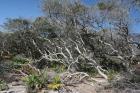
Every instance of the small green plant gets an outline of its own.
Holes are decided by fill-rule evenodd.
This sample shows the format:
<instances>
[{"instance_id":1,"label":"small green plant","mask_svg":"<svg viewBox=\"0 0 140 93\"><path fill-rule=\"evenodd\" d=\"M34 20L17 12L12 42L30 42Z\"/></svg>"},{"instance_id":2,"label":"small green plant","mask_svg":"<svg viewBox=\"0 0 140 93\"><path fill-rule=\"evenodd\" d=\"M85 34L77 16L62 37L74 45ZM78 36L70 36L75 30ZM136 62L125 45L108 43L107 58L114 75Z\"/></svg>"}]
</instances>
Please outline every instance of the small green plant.
<instances>
[{"instance_id":1,"label":"small green plant","mask_svg":"<svg viewBox=\"0 0 140 93\"><path fill-rule=\"evenodd\" d=\"M52 68L55 72L60 73L61 73L65 71L66 69L67 68L63 65L56 65Z\"/></svg>"},{"instance_id":2,"label":"small green plant","mask_svg":"<svg viewBox=\"0 0 140 93\"><path fill-rule=\"evenodd\" d=\"M115 77L116 74L117 76L118 72L113 70L109 70L107 76L108 74L108 80L110 81L114 79Z\"/></svg>"},{"instance_id":3,"label":"small green plant","mask_svg":"<svg viewBox=\"0 0 140 93\"><path fill-rule=\"evenodd\" d=\"M106 7L105 3L101 2L99 4L98 2L98 7L101 11L102 10L106 9Z\"/></svg>"},{"instance_id":4,"label":"small green plant","mask_svg":"<svg viewBox=\"0 0 140 93\"><path fill-rule=\"evenodd\" d=\"M66 66L63 64L55 62L53 62L49 64L49 68L55 71L55 72L60 73L64 72L66 70Z\"/></svg>"},{"instance_id":5,"label":"small green plant","mask_svg":"<svg viewBox=\"0 0 140 93\"><path fill-rule=\"evenodd\" d=\"M41 87L45 87L48 82L48 74L46 69L42 71L40 77L40 83Z\"/></svg>"},{"instance_id":6,"label":"small green plant","mask_svg":"<svg viewBox=\"0 0 140 93\"><path fill-rule=\"evenodd\" d=\"M98 73L96 69L92 67L85 66L85 64L79 64L80 71L88 73L90 76L96 76Z\"/></svg>"},{"instance_id":7,"label":"small green plant","mask_svg":"<svg viewBox=\"0 0 140 93\"><path fill-rule=\"evenodd\" d=\"M48 78L47 71L45 70L39 74L32 74L28 76L22 78L23 82L24 81L28 88L28 91L35 90L37 90L45 87L48 81Z\"/></svg>"},{"instance_id":8,"label":"small green plant","mask_svg":"<svg viewBox=\"0 0 140 93\"><path fill-rule=\"evenodd\" d=\"M26 84L28 87L34 89L40 86L41 82L40 81L39 76L35 75L30 75L28 76L27 76L22 79Z\"/></svg>"},{"instance_id":9,"label":"small green plant","mask_svg":"<svg viewBox=\"0 0 140 93\"><path fill-rule=\"evenodd\" d=\"M1 80L0 81L0 91L8 89L8 86L5 81Z\"/></svg>"},{"instance_id":10,"label":"small green plant","mask_svg":"<svg viewBox=\"0 0 140 93\"><path fill-rule=\"evenodd\" d=\"M26 58L21 56L16 56L11 60L14 62L18 64L22 64L29 63L29 59Z\"/></svg>"},{"instance_id":11,"label":"small green plant","mask_svg":"<svg viewBox=\"0 0 140 93\"><path fill-rule=\"evenodd\" d=\"M20 56L16 56L12 59L12 63L11 66L16 69L22 68L21 67L22 64L26 64L30 62L30 60L24 57Z\"/></svg>"},{"instance_id":12,"label":"small green plant","mask_svg":"<svg viewBox=\"0 0 140 93\"><path fill-rule=\"evenodd\" d=\"M56 75L58 76L56 76L53 78L53 82L49 84L48 83L48 88L53 90L57 90L63 86L62 82L61 84L61 80L60 76Z\"/></svg>"},{"instance_id":13,"label":"small green plant","mask_svg":"<svg viewBox=\"0 0 140 93\"><path fill-rule=\"evenodd\" d=\"M53 90L57 90L63 86L64 85L60 84L50 83L52 84L48 84L48 88Z\"/></svg>"},{"instance_id":14,"label":"small green plant","mask_svg":"<svg viewBox=\"0 0 140 93\"><path fill-rule=\"evenodd\" d=\"M59 75L56 75L53 79L53 83L60 84L61 83L61 79Z\"/></svg>"}]
</instances>

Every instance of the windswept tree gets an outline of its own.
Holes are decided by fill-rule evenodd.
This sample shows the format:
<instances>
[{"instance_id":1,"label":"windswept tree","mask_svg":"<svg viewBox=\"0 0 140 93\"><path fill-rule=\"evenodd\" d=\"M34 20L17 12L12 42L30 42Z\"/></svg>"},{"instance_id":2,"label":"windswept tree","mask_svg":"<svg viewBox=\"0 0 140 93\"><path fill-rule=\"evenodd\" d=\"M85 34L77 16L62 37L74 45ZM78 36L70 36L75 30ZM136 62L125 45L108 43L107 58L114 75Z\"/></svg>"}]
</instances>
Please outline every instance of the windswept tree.
<instances>
[{"instance_id":1,"label":"windswept tree","mask_svg":"<svg viewBox=\"0 0 140 93\"><path fill-rule=\"evenodd\" d=\"M111 56L115 55L117 59L122 60L128 64L126 60L128 56L131 56L132 52L128 42L129 42L129 30L128 26L129 22L129 18L128 16L129 10L127 6L125 7L126 2L121 1L121 0L118 2L114 0L110 1L106 1L106 0L98 2L96 3L94 7L86 5L81 1L76 1L70 0L66 1L60 0L44 0L43 5L43 11L46 13L46 17L49 23L60 29L64 37L57 40L60 40L58 41L54 41L50 39L46 40L49 41L51 45L52 45L56 44L53 42L61 42L57 45L55 45L56 49L51 52L47 50L47 53L51 53L44 56L47 59L47 57L51 58L50 55L55 55L56 57L55 61L62 61L68 68L73 67L77 68L78 69L80 68L80 64L86 64L88 68L92 67L97 69L100 74L107 78L107 76L103 73L101 73L105 71L102 68L102 62L100 61L106 61L104 60L95 60L99 58L110 60ZM61 59L56 55L59 54L64 57ZM127 49L123 49L120 47L124 47L124 46L128 48ZM77 54L78 55L74 56L73 52ZM74 46L69 46L69 44L72 45L74 44ZM53 61L53 59L48 59L48 60ZM105 36L108 34L110 36ZM80 60L84 60L85 61L80 61ZM121 60L122 66L123 64ZM72 44L69 43L74 43ZM80 49L85 49L83 50ZM61 52L59 53L56 52Z\"/></svg>"},{"instance_id":2,"label":"windswept tree","mask_svg":"<svg viewBox=\"0 0 140 93\"><path fill-rule=\"evenodd\" d=\"M86 72L93 68L102 76L107 79L107 75L109 69L118 70L118 68L125 70L125 68L129 68L131 62L134 56L132 46L129 44L130 40L129 34L130 32L129 28L130 20L129 22L130 11L129 6L126 6L127 1L119 0L120 1L112 0L101 0L97 1L94 5L86 5L83 1L77 0L43 0L42 7L44 14L45 12L45 17L37 17L34 21L30 22L25 19L9 19L5 24L5 28L9 31L15 32L9 36L10 40L8 41L9 45L9 50L16 54L24 54L37 60L38 67L41 68L47 64L51 64L56 63L63 64L67 68L69 72L80 71Z\"/></svg>"}]
</instances>

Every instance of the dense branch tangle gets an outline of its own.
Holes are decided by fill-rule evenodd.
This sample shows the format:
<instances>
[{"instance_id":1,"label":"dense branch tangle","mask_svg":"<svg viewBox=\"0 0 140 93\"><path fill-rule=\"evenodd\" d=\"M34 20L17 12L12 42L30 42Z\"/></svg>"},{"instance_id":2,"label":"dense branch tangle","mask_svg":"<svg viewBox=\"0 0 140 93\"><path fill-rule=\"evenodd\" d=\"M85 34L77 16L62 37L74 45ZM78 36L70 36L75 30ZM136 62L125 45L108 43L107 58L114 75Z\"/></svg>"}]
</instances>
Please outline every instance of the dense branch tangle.
<instances>
[{"instance_id":1,"label":"dense branch tangle","mask_svg":"<svg viewBox=\"0 0 140 93\"><path fill-rule=\"evenodd\" d=\"M63 0L61 2L58 0L45 0L44 3L44 12L47 13L46 18L40 18L33 24L37 24L35 25L31 25L34 27L33 32L38 28L37 33L34 37L28 40L31 42L29 42L30 48L34 47L33 48L31 52L38 51L36 54L40 53L38 61L40 62L45 59L48 64L50 64L54 62L60 63L66 66L67 67L67 71L72 72L77 71L77 70L81 71L80 67L78 67L82 64L86 67L91 68L95 68L98 72L100 74L105 78L107 79L107 76L103 73L106 72L97 61L95 55L98 54L98 58L101 58L101 54L106 55L112 56L110 55L116 54L117 58L124 60L124 57L120 54L119 53L121 50L114 48L115 44L110 43L110 40L108 44L108 42L103 42L106 41L99 38L98 37L98 42L93 42L91 38L95 39L94 37L90 38L88 37L90 36L86 36L87 42L88 40L92 41L89 43L95 43L93 49L86 48L91 45L87 45L83 38L82 34L86 34L90 33L90 29L92 32L97 28L102 30L104 31L98 31L102 33L97 35L99 35L99 37L103 36L101 35L103 32L104 36L103 37L107 39L111 37L105 37L105 33L106 29L99 25L102 24L106 24L105 20L99 19L99 17L96 18L96 12L82 3L83 2L73 0L73 2L69 2L71 0L66 0L67 2L62 2ZM115 30L114 26L119 28L112 23L116 20L118 24L120 20L111 19L112 20L113 20L110 28ZM47 37L49 33L57 33L56 37L51 38ZM128 27L122 28L122 24L121 23L120 32L125 31L122 32L128 32L126 28ZM37 42L41 39L43 39L43 44L39 45L41 43ZM42 35L42 28L44 33L45 37L44 39ZM111 15L108 10L108 12L106 13L110 14L109 17L115 15ZM60 29L61 34L57 29L53 29L56 28ZM127 37L128 33L126 35L121 37ZM119 35L114 33L114 37L115 35L119 36ZM50 29L49 25L53 27ZM24 41L27 41L28 37L27 39L24 39ZM46 35L46 30L48 30L47 34ZM104 45L100 48L97 48L101 46L102 45ZM42 25L39 25L41 21ZM118 17L114 17L116 18L118 19ZM127 39L126 44L128 41ZM56 1L55 3L53 2ZM116 4L115 7L117 6ZM46 20L48 21L43 21ZM45 25L48 24L47 26ZM32 29L27 29L30 30ZM110 34L112 33L107 33ZM27 50L28 52L28 47ZM30 34L29 37L30 38Z\"/></svg>"},{"instance_id":2,"label":"dense branch tangle","mask_svg":"<svg viewBox=\"0 0 140 93\"><path fill-rule=\"evenodd\" d=\"M45 38L46 42L45 46L44 47L44 51L42 51L38 48L34 41L33 40L34 45L37 49L40 53L41 52L42 56L41 57L38 61L39 62L43 59L44 59L48 62L56 62L62 64L67 67L67 71L72 73L78 70L80 71L79 64L81 65L82 64L91 68L95 68L98 72L101 75L106 79L107 79L107 75L104 74L105 70L103 70L101 66L94 60L94 56L92 55L91 57L91 54L93 54L93 51L89 50L86 48L83 40L80 34L76 34L75 36L74 34L74 39L69 37L67 38L59 38L49 39Z\"/></svg>"}]
</instances>

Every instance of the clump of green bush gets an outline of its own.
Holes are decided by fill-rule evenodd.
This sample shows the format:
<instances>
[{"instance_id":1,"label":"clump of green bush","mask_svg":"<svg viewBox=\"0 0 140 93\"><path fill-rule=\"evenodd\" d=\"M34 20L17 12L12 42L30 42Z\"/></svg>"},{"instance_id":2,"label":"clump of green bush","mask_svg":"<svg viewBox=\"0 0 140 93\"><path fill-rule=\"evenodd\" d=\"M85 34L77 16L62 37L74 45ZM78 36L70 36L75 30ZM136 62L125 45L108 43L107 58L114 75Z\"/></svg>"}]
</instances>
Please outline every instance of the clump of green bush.
<instances>
[{"instance_id":1,"label":"clump of green bush","mask_svg":"<svg viewBox=\"0 0 140 93\"><path fill-rule=\"evenodd\" d=\"M39 74L31 74L22 78L23 82L24 81L28 88L33 89L39 89L45 87L46 83L47 85L48 79L47 71L44 71Z\"/></svg>"},{"instance_id":2,"label":"clump of green bush","mask_svg":"<svg viewBox=\"0 0 140 93\"><path fill-rule=\"evenodd\" d=\"M28 76L22 78L22 79L25 83L26 84L28 93L36 93L46 85L44 84L48 81L44 81L47 79L40 76L33 74Z\"/></svg>"},{"instance_id":3,"label":"clump of green bush","mask_svg":"<svg viewBox=\"0 0 140 93\"><path fill-rule=\"evenodd\" d=\"M109 81L113 80L118 73L117 71L113 70L108 70L107 77L108 75L108 79Z\"/></svg>"},{"instance_id":4,"label":"clump of green bush","mask_svg":"<svg viewBox=\"0 0 140 93\"><path fill-rule=\"evenodd\" d=\"M48 82L48 77L47 70L44 70L46 71L42 71L40 74L36 75L38 74L33 74L23 77L22 79L25 83L26 84L28 93L33 92L33 93L37 93L39 91L43 88L47 88L53 90L57 90L61 87L62 87L61 79L59 75L54 76L52 81L50 82Z\"/></svg>"},{"instance_id":5,"label":"clump of green bush","mask_svg":"<svg viewBox=\"0 0 140 93\"><path fill-rule=\"evenodd\" d=\"M59 75L56 75L53 79L52 83L48 84L47 88L48 86L48 88L53 90L57 90L63 86L62 81L61 83L61 79Z\"/></svg>"},{"instance_id":6,"label":"clump of green bush","mask_svg":"<svg viewBox=\"0 0 140 93\"><path fill-rule=\"evenodd\" d=\"M39 74L31 74L22 78L23 82L25 82L25 85L26 83L28 93L32 92L31 93L33 92L34 93L36 93L41 89L46 87L48 82L48 78L47 71L43 71Z\"/></svg>"},{"instance_id":7,"label":"clump of green bush","mask_svg":"<svg viewBox=\"0 0 140 93\"><path fill-rule=\"evenodd\" d=\"M0 80L0 91L8 89L8 86L6 82L2 80Z\"/></svg>"},{"instance_id":8,"label":"clump of green bush","mask_svg":"<svg viewBox=\"0 0 140 93\"><path fill-rule=\"evenodd\" d=\"M62 65L56 65L54 64L51 69L58 73L61 73L65 71L66 70L66 66Z\"/></svg>"},{"instance_id":9,"label":"clump of green bush","mask_svg":"<svg viewBox=\"0 0 140 93\"><path fill-rule=\"evenodd\" d=\"M30 63L31 61L31 60L21 55L16 55L18 56L13 57L11 66L13 67L11 68L17 69L21 68L21 65Z\"/></svg>"},{"instance_id":10,"label":"clump of green bush","mask_svg":"<svg viewBox=\"0 0 140 93\"><path fill-rule=\"evenodd\" d=\"M22 64L29 63L29 60L26 58L22 56L18 55L19 56L15 56L12 60L14 62L18 64Z\"/></svg>"}]
</instances>

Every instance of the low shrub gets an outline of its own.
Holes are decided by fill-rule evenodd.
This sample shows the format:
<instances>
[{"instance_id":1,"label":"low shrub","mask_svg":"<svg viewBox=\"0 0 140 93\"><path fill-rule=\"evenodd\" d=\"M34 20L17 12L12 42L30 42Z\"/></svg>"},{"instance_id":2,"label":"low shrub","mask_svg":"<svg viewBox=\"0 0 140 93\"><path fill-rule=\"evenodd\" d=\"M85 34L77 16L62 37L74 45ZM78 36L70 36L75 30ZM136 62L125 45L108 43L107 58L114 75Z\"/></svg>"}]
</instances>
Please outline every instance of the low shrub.
<instances>
[{"instance_id":1,"label":"low shrub","mask_svg":"<svg viewBox=\"0 0 140 93\"><path fill-rule=\"evenodd\" d=\"M40 78L36 75L31 75L27 76L22 79L25 83L27 86L28 87L34 89L37 87L39 87L41 83Z\"/></svg>"},{"instance_id":2,"label":"low shrub","mask_svg":"<svg viewBox=\"0 0 140 93\"><path fill-rule=\"evenodd\" d=\"M0 91L8 89L8 86L5 81L1 80L0 81Z\"/></svg>"},{"instance_id":3,"label":"low shrub","mask_svg":"<svg viewBox=\"0 0 140 93\"><path fill-rule=\"evenodd\" d=\"M60 76L56 75L53 79L53 82L49 84L48 83L48 88L53 90L57 90L63 86L62 82L61 84L61 80Z\"/></svg>"},{"instance_id":4,"label":"low shrub","mask_svg":"<svg viewBox=\"0 0 140 93\"><path fill-rule=\"evenodd\" d=\"M117 71L112 70L108 70L107 77L108 75L108 79L109 81L113 80L118 73Z\"/></svg>"},{"instance_id":5,"label":"low shrub","mask_svg":"<svg viewBox=\"0 0 140 93\"><path fill-rule=\"evenodd\" d=\"M38 91L40 89L44 88L48 82L48 78L47 71L44 71L39 74L33 74L23 77L22 79L25 83L27 85L28 91L32 91L35 90L33 91ZM29 93L30 93L31 92L29 92Z\"/></svg>"},{"instance_id":6,"label":"low shrub","mask_svg":"<svg viewBox=\"0 0 140 93\"><path fill-rule=\"evenodd\" d=\"M24 57L20 55L15 56L12 60L12 65L11 63L12 68L18 69L21 68L22 63L23 64L26 64L30 62L30 60L29 59Z\"/></svg>"}]
</instances>

